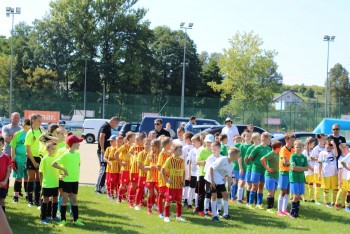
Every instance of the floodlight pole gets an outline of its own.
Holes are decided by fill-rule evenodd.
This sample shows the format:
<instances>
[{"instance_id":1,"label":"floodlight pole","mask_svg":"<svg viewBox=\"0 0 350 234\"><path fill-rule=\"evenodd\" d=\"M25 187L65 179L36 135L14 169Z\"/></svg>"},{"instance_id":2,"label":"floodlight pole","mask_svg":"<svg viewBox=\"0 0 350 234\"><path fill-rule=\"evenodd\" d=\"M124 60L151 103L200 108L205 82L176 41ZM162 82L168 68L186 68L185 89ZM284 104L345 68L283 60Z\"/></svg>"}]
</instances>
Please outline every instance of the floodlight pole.
<instances>
[{"instance_id":1,"label":"floodlight pole","mask_svg":"<svg viewBox=\"0 0 350 234\"><path fill-rule=\"evenodd\" d=\"M329 117L330 113L330 89L329 72L329 42L334 42L335 36L333 36L325 35L323 40L326 41L327 41L327 71L326 82L325 99L325 118Z\"/></svg>"},{"instance_id":2,"label":"floodlight pole","mask_svg":"<svg viewBox=\"0 0 350 234\"><path fill-rule=\"evenodd\" d=\"M186 57L186 53L187 35L187 29L192 29L193 25L193 23L189 23L188 26L185 26L185 23L181 23L180 26L180 28L185 29L185 36L184 45L183 62L183 66L182 83L181 101L181 106L180 117L184 117L184 105L185 87L185 75Z\"/></svg>"}]
</instances>

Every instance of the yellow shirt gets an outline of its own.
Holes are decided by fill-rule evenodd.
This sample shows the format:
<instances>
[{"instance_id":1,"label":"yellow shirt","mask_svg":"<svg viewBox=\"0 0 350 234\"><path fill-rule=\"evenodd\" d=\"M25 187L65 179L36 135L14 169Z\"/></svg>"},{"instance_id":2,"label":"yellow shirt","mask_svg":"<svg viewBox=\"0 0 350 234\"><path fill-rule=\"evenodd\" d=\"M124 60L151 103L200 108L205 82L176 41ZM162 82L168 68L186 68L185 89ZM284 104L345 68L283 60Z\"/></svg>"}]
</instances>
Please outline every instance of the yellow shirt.
<instances>
[{"instance_id":1,"label":"yellow shirt","mask_svg":"<svg viewBox=\"0 0 350 234\"><path fill-rule=\"evenodd\" d=\"M125 144L121 146L117 151L119 154L119 158L121 162L125 162L126 164L125 166L121 165L120 172L123 171L130 171L130 156L129 151L131 146L129 144Z\"/></svg>"},{"instance_id":2,"label":"yellow shirt","mask_svg":"<svg viewBox=\"0 0 350 234\"><path fill-rule=\"evenodd\" d=\"M158 171L156 167L147 171L146 180L146 182L158 182ZM154 153L151 159L149 154L148 154L144 162L144 166L157 166L158 159L158 155Z\"/></svg>"},{"instance_id":3,"label":"yellow shirt","mask_svg":"<svg viewBox=\"0 0 350 234\"><path fill-rule=\"evenodd\" d=\"M131 148L129 151L133 156L131 159L131 164L130 173L135 173L139 174L139 169L137 164L138 162L137 163L137 158L139 153L144 150L144 146L142 145L143 146L137 145L136 145L132 147Z\"/></svg>"},{"instance_id":4,"label":"yellow shirt","mask_svg":"<svg viewBox=\"0 0 350 234\"><path fill-rule=\"evenodd\" d=\"M159 154L158 159L157 166L163 167L164 163L165 165L166 160L172 156L172 154L164 151L163 151ZM159 187L163 187L166 186L166 183L160 171L158 173L158 185ZM167 176L169 176L169 173L167 169L165 171Z\"/></svg>"},{"instance_id":5,"label":"yellow shirt","mask_svg":"<svg viewBox=\"0 0 350 234\"><path fill-rule=\"evenodd\" d=\"M171 184L167 183L166 185L168 188L175 189L181 189L183 186L184 176L185 166L183 158L179 157L180 158L171 157L169 158L168 158L162 168L169 171L169 176L172 181L172 183Z\"/></svg>"},{"instance_id":6,"label":"yellow shirt","mask_svg":"<svg viewBox=\"0 0 350 234\"><path fill-rule=\"evenodd\" d=\"M117 160L114 159L114 155L116 150L116 147L111 146L107 148L104 154L104 158L110 160L112 164L113 165L107 164L106 171L108 173L119 173L119 165L117 161ZM112 158L114 160L111 160Z\"/></svg>"},{"instance_id":7,"label":"yellow shirt","mask_svg":"<svg viewBox=\"0 0 350 234\"><path fill-rule=\"evenodd\" d=\"M145 151L141 151L138 155L137 159L137 163L139 163L143 165L143 167L145 162L147 155L148 157L148 152ZM139 171L139 177L146 177L147 175L147 173L143 172L140 168Z\"/></svg>"}]
</instances>

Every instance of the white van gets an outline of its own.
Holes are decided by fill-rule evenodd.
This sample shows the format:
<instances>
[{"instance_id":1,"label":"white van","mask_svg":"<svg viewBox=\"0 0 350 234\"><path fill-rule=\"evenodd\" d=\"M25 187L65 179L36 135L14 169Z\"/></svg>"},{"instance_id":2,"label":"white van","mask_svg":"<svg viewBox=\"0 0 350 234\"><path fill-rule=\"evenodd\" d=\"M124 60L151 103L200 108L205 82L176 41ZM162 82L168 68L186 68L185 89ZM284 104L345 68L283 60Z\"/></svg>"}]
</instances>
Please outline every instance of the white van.
<instances>
[{"instance_id":1,"label":"white van","mask_svg":"<svg viewBox=\"0 0 350 234\"><path fill-rule=\"evenodd\" d=\"M98 138L98 133L101 127L104 123L110 121L107 119L85 119L83 125L82 132L82 136L88 144L89 143L94 143ZM118 135L120 130L122 126L122 124L120 124L114 129L112 129L112 135Z\"/></svg>"}]
</instances>

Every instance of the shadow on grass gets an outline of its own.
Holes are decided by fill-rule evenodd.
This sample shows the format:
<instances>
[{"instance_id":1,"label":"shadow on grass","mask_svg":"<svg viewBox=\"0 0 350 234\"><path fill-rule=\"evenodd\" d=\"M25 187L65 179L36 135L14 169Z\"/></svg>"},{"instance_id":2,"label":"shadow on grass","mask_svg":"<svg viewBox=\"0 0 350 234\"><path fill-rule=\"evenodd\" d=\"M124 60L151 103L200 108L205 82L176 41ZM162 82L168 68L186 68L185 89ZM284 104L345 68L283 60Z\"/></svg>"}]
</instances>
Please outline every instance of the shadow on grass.
<instances>
[{"instance_id":1,"label":"shadow on grass","mask_svg":"<svg viewBox=\"0 0 350 234\"><path fill-rule=\"evenodd\" d=\"M306 205L302 203L301 206L300 210L300 214L302 217L302 219L309 220L320 220L324 222L334 223L336 222L342 224L349 224L349 220L348 218L342 210L340 210L336 212L332 212L330 215L330 211L334 210L334 208L327 208L324 206L317 206L310 203ZM329 211L325 213L324 209L329 209Z\"/></svg>"}]
</instances>

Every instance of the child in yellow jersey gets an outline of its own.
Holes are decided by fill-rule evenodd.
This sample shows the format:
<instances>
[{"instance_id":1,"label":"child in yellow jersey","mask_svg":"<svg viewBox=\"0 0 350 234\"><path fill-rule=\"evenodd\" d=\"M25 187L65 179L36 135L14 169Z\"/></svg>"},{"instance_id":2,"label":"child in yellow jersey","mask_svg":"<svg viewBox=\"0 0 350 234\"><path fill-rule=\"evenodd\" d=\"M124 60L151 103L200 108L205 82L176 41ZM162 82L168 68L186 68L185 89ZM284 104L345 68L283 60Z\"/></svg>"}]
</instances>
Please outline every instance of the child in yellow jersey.
<instances>
[{"instance_id":1,"label":"child in yellow jersey","mask_svg":"<svg viewBox=\"0 0 350 234\"><path fill-rule=\"evenodd\" d=\"M70 135L72 136L67 137L66 142L69 147L69 151L66 152L52 163L53 167L63 171L64 172L63 183L63 196L61 208L61 219L60 226L66 226L66 213L68 198L69 197L72 204L72 208L73 218L74 224L78 226L85 226L79 219L79 212L77 202L77 198L79 182L80 170L80 154L78 151L80 144L83 140L83 138L79 138L74 135Z\"/></svg>"},{"instance_id":2,"label":"child in yellow jersey","mask_svg":"<svg viewBox=\"0 0 350 234\"><path fill-rule=\"evenodd\" d=\"M185 164L184 159L180 156L182 156L182 146L176 143L173 147L173 152L174 152L172 157L167 158L161 169L161 173L162 177L166 183L167 188L166 193L166 200L164 210L164 222L170 222L169 216L170 214L170 208L171 202L176 201L176 220L184 222L186 220L182 216L182 188L184 185L185 168ZM168 173L165 172L168 171Z\"/></svg>"},{"instance_id":3,"label":"child in yellow jersey","mask_svg":"<svg viewBox=\"0 0 350 234\"><path fill-rule=\"evenodd\" d=\"M135 134L131 132L128 132L125 138L125 144L119 148L118 149L115 154L115 157L119 165L121 166L120 171L120 184L118 192L118 196L117 203L120 203L122 199L125 199L125 194L130 181L130 173L129 175L130 170L130 166L131 162L130 161L132 156L129 151L132 145L135 141Z\"/></svg>"},{"instance_id":4,"label":"child in yellow jersey","mask_svg":"<svg viewBox=\"0 0 350 234\"><path fill-rule=\"evenodd\" d=\"M119 169L118 164L114 156L115 152L117 149L117 145L116 141L118 136L116 135L111 135L111 137L106 141L110 141L110 145L105 151L104 156L104 160L105 160L107 164L106 171L106 182L107 194L108 198L113 199L114 199L114 192L115 190L117 194L117 186L116 188L119 173Z\"/></svg>"},{"instance_id":5,"label":"child in yellow jersey","mask_svg":"<svg viewBox=\"0 0 350 234\"><path fill-rule=\"evenodd\" d=\"M129 207L133 209L133 204L135 200L137 185L139 174L139 169L137 159L139 153L144 150L144 144L143 140L147 137L144 133L141 133L136 136L136 145L132 146L129 152L132 156L131 160L130 177L130 182L128 188L128 195Z\"/></svg>"},{"instance_id":6,"label":"child in yellow jersey","mask_svg":"<svg viewBox=\"0 0 350 234\"><path fill-rule=\"evenodd\" d=\"M158 186L158 172L157 168L158 156L160 152L161 148L161 141L158 139L153 139L151 142L151 151L146 158L144 162L144 169L147 170L146 181L146 188L148 188L147 209L148 215L152 214L152 206L154 207L156 203L155 202Z\"/></svg>"},{"instance_id":7,"label":"child in yellow jersey","mask_svg":"<svg viewBox=\"0 0 350 234\"><path fill-rule=\"evenodd\" d=\"M308 160L308 171L305 172L306 182L306 186L308 194L308 199L305 199L306 195L304 197L303 195L304 201L310 200L308 201L314 202L314 187L313 189L314 183L314 165L318 162L313 161L311 155L312 155L312 151L315 145L316 141L314 138L310 137L308 137L305 142L305 148L302 154L306 156Z\"/></svg>"},{"instance_id":8,"label":"child in yellow jersey","mask_svg":"<svg viewBox=\"0 0 350 234\"><path fill-rule=\"evenodd\" d=\"M43 191L43 201L41 205L41 223L46 225L50 223L47 217L57 222L60 222L60 220L57 216L58 204L58 197L59 175L59 171L52 167L52 162L56 159L55 154L56 156L56 143L49 141L46 145L46 150L48 153L48 155L44 157L41 161L39 168L42 185ZM49 213L48 211L49 200L52 196L52 208Z\"/></svg>"},{"instance_id":9,"label":"child in yellow jersey","mask_svg":"<svg viewBox=\"0 0 350 234\"><path fill-rule=\"evenodd\" d=\"M144 150L139 153L137 159L138 166L139 170L138 184L137 184L136 203L135 210L140 210L140 205L143 204L144 204L144 194L146 181L147 169L146 170L144 164L147 157L150 152L151 148L151 140L146 138L146 139L142 140L144 141Z\"/></svg>"},{"instance_id":10,"label":"child in yellow jersey","mask_svg":"<svg viewBox=\"0 0 350 234\"><path fill-rule=\"evenodd\" d=\"M172 156L172 149L171 151L172 143L172 139L168 137L163 137L161 141L162 149L162 150L158 157L157 167L159 172L158 173L158 214L160 218L164 218L163 211L163 206L165 198L166 190L167 192L166 182L162 176L161 169L163 166L166 160ZM165 173L168 175L168 171L166 169Z\"/></svg>"}]
</instances>

